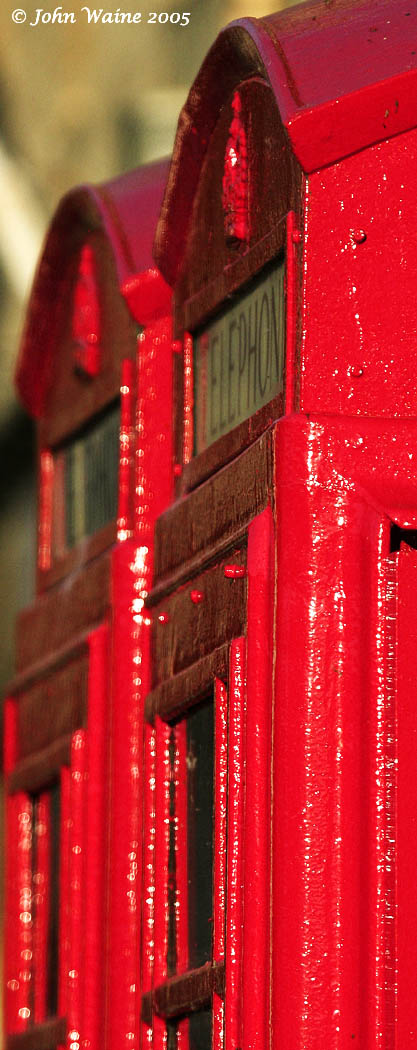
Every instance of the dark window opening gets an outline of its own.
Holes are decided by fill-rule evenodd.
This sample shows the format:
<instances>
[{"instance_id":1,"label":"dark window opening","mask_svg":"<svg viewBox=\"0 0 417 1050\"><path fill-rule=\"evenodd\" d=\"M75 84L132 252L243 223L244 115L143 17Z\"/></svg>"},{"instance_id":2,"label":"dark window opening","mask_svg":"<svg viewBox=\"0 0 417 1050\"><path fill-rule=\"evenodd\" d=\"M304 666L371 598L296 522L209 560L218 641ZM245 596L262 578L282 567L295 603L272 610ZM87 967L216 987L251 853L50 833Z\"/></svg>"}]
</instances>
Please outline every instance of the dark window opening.
<instances>
[{"instance_id":1,"label":"dark window opening","mask_svg":"<svg viewBox=\"0 0 417 1050\"><path fill-rule=\"evenodd\" d=\"M391 536L390 549L391 553L399 552L402 544L407 546L413 549L417 549L417 529L404 529L395 524L393 524L391 528Z\"/></svg>"},{"instance_id":2,"label":"dark window opening","mask_svg":"<svg viewBox=\"0 0 417 1050\"><path fill-rule=\"evenodd\" d=\"M207 1008L191 1014L189 1021L189 1050L211 1050L212 1040L212 1010Z\"/></svg>"},{"instance_id":3,"label":"dark window opening","mask_svg":"<svg viewBox=\"0 0 417 1050\"><path fill-rule=\"evenodd\" d=\"M214 704L209 700L191 710L189 715L172 727L169 742L169 835L168 858L168 910L167 973L169 977L177 973L178 964L177 953L178 921L187 922L188 968L194 969L211 960L212 954L213 869L214 789ZM186 849L187 865L187 915L178 920L178 886L177 857L178 851ZM185 793L186 805L186 827L179 829L179 792ZM179 747L179 734L185 729L186 753ZM182 752L182 759L183 769L178 757ZM186 835L186 841L182 841L182 834Z\"/></svg>"},{"instance_id":4,"label":"dark window opening","mask_svg":"<svg viewBox=\"0 0 417 1050\"><path fill-rule=\"evenodd\" d=\"M187 719L187 792L188 886L188 934L189 968L200 967L212 957L213 868L213 816L214 794L214 703L208 702L193 710Z\"/></svg>"}]
</instances>

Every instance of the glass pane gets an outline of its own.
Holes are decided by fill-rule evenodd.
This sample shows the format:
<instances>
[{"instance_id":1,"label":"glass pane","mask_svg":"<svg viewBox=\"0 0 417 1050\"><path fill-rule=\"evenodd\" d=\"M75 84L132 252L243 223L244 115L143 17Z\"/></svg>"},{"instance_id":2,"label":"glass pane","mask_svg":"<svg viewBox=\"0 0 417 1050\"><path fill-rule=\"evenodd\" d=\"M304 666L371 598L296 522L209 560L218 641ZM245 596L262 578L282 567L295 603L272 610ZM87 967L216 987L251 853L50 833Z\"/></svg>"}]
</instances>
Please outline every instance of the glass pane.
<instances>
[{"instance_id":1,"label":"glass pane","mask_svg":"<svg viewBox=\"0 0 417 1050\"><path fill-rule=\"evenodd\" d=\"M211 1050L212 1034L212 1013L211 1009L206 1009L191 1014L189 1018L189 1050Z\"/></svg>"},{"instance_id":2,"label":"glass pane","mask_svg":"<svg viewBox=\"0 0 417 1050\"><path fill-rule=\"evenodd\" d=\"M189 968L195 968L210 960L212 955L213 867L213 790L214 768L214 710L212 702L207 702L192 711L187 719L187 799L188 829L188 880Z\"/></svg>"},{"instance_id":3,"label":"glass pane","mask_svg":"<svg viewBox=\"0 0 417 1050\"><path fill-rule=\"evenodd\" d=\"M85 537L92 534L117 516L119 449L120 405L112 405L99 419L94 420L85 430L72 440L59 454L63 458L65 482L64 488L66 545L70 548Z\"/></svg>"}]
</instances>

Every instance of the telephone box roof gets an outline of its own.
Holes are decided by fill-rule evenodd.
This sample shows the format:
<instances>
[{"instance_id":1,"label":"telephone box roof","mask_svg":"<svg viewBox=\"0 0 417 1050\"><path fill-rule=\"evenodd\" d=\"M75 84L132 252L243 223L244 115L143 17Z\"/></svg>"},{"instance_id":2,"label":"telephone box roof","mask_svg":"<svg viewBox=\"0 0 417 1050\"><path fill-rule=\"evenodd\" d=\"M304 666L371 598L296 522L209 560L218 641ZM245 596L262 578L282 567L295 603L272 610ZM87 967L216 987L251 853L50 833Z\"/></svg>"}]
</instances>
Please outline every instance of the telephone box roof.
<instances>
[{"instance_id":1,"label":"telephone box roof","mask_svg":"<svg viewBox=\"0 0 417 1050\"><path fill-rule=\"evenodd\" d=\"M270 83L294 152L306 174L417 125L417 6L409 0L312 0L261 19L246 18L232 23L220 34L208 54L192 87L180 117L169 178L155 243L156 259L165 278L173 285L177 276L201 166L222 104L239 82L252 76L260 75Z\"/></svg>"},{"instance_id":2,"label":"telephone box roof","mask_svg":"<svg viewBox=\"0 0 417 1050\"><path fill-rule=\"evenodd\" d=\"M51 371L51 364L56 338L56 325L63 278L70 258L79 248L81 238L96 230L104 231L113 256L119 287L136 319L145 322L146 318L138 317L137 276L144 274L158 275L152 257L152 242L169 166L167 159L143 167L101 185L83 185L69 192L60 202L50 225L35 276L29 301L16 372L16 382L21 399L31 414L37 416L42 413ZM169 301L169 290L158 274L159 297Z\"/></svg>"}]
</instances>

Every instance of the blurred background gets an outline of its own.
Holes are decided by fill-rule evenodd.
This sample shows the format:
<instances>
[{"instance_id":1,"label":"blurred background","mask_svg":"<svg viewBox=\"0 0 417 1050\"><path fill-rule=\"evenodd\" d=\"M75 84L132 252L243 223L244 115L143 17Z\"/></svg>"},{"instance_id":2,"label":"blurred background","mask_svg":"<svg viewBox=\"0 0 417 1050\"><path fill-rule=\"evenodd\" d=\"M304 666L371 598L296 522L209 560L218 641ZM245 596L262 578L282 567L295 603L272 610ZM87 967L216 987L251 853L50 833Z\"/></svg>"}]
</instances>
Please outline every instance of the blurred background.
<instances>
[{"instance_id":1,"label":"blurred background","mask_svg":"<svg viewBox=\"0 0 417 1050\"><path fill-rule=\"evenodd\" d=\"M18 0L28 14L25 24L14 24L11 17L15 0L10 0L0 8L0 531L0 686L2 696L14 669L13 640L16 611L33 597L36 508L32 427L17 403L13 387L13 374L27 298L42 240L58 201L67 190L81 182L99 182L171 152L178 114L205 54L221 27L242 15L262 16L290 4L272 0L180 0L156 0L145 7L159 11L191 10L190 26L89 24L81 10L86 0L67 0L63 10L76 12L77 24L42 24L32 26L40 0ZM136 0L119 4L126 11L145 10ZM106 0L104 10L118 11L115 0ZM43 10L52 12L57 4L44 0ZM100 6L93 0L88 0L90 8Z\"/></svg>"}]
</instances>

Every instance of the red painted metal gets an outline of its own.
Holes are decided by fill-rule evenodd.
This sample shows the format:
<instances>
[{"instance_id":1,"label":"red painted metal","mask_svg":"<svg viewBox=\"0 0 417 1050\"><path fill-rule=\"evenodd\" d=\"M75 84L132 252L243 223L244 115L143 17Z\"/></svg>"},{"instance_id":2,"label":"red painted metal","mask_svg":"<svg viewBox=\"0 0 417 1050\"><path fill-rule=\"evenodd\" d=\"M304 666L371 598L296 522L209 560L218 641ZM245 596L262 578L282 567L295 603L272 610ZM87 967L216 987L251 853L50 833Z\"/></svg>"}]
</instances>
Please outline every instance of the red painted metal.
<instances>
[{"instance_id":1,"label":"red painted metal","mask_svg":"<svg viewBox=\"0 0 417 1050\"><path fill-rule=\"evenodd\" d=\"M172 371L172 327L170 318L163 317L147 327L142 334L138 343L138 393L136 431L136 452L137 466L135 496L135 534L148 546L150 559L152 558L154 522L173 497L173 457L172 414L173 410Z\"/></svg>"},{"instance_id":2,"label":"red painted metal","mask_svg":"<svg viewBox=\"0 0 417 1050\"><path fill-rule=\"evenodd\" d=\"M33 966L32 962L33 946L32 850L33 816L32 801L26 793L18 792L14 797L17 821L16 864L15 876L17 891L17 927L16 931L17 945L17 975L18 987L16 991L16 1012L13 1031L25 1031L32 1016L32 1002L31 983L33 979Z\"/></svg>"},{"instance_id":3,"label":"red painted metal","mask_svg":"<svg viewBox=\"0 0 417 1050\"><path fill-rule=\"evenodd\" d=\"M193 454L194 438L194 418L193 414L194 398L194 380L193 357L193 343L192 338L189 333L185 333L183 350L184 360L184 398L183 421L183 463L186 464L191 460Z\"/></svg>"},{"instance_id":4,"label":"red painted metal","mask_svg":"<svg viewBox=\"0 0 417 1050\"><path fill-rule=\"evenodd\" d=\"M33 940L32 949L32 979L34 984L33 995L33 1015L35 1023L41 1022L46 1019L47 1013L48 948L50 909L51 831L50 792L42 792L34 806L33 837L34 841L33 845L35 860L32 871Z\"/></svg>"},{"instance_id":5,"label":"red painted metal","mask_svg":"<svg viewBox=\"0 0 417 1050\"><path fill-rule=\"evenodd\" d=\"M70 872L71 824L71 769L67 766L62 766L60 780L60 807L61 811L60 826L59 869L59 958L58 981L58 1015L66 1018L68 1007L68 975L70 967L71 906Z\"/></svg>"},{"instance_id":6,"label":"red painted metal","mask_svg":"<svg viewBox=\"0 0 417 1050\"><path fill-rule=\"evenodd\" d=\"M190 598L193 604L201 604L204 600L204 593L197 589L192 589L190 592Z\"/></svg>"},{"instance_id":7,"label":"red painted metal","mask_svg":"<svg viewBox=\"0 0 417 1050\"><path fill-rule=\"evenodd\" d=\"M149 993L152 987L153 979L155 946L154 942L155 902L155 875L156 807L155 803L156 785L156 731L154 727L146 723L144 727L144 797L143 820L143 880L142 913L141 986L142 995ZM141 1038L140 1043L143 1048L152 1044L152 1028L143 1022L139 1027Z\"/></svg>"},{"instance_id":8,"label":"red painted metal","mask_svg":"<svg viewBox=\"0 0 417 1050\"><path fill-rule=\"evenodd\" d=\"M135 434L136 386L135 363L127 358L122 364L121 387L120 453L119 462L118 515L118 539L121 543L132 535L134 524L134 481L132 477L135 465Z\"/></svg>"},{"instance_id":9,"label":"red painted metal","mask_svg":"<svg viewBox=\"0 0 417 1050\"><path fill-rule=\"evenodd\" d=\"M297 307L296 280L295 236L299 232L296 227L296 218L294 212L290 212L287 218L286 245L286 347L285 376L285 410L287 414L291 413L295 406L295 392L296 364L295 360L296 340Z\"/></svg>"},{"instance_id":10,"label":"red painted metal","mask_svg":"<svg viewBox=\"0 0 417 1050\"><path fill-rule=\"evenodd\" d=\"M102 230L111 245L120 289L139 323L147 323L149 319L148 306L155 307L156 314L151 313L152 318L166 312L169 305L169 290L155 270L151 250L155 223L161 199L168 166L167 160L149 165L100 186L83 186L70 192L61 202L50 227L33 285L17 369L16 380L21 399L31 414L38 418L43 413L47 394L53 375L52 367L57 333L60 329L60 303L56 296L56 274L65 272L73 253L74 227L81 222L87 231ZM144 279L143 291L138 292L142 275Z\"/></svg>"},{"instance_id":11,"label":"red painted metal","mask_svg":"<svg viewBox=\"0 0 417 1050\"><path fill-rule=\"evenodd\" d=\"M237 579L245 577L246 573L246 566L231 564L225 566L224 570L224 574L226 578L233 579Z\"/></svg>"},{"instance_id":12,"label":"red painted metal","mask_svg":"<svg viewBox=\"0 0 417 1050\"><path fill-rule=\"evenodd\" d=\"M85 917L84 935L85 941L83 965L83 1013L81 1027L83 1044L90 1050L100 1050L102 1043L102 1005L105 999L105 975L104 966L106 939L106 902L105 893L109 790L108 785L108 733L110 632L107 625L103 625L89 636L88 727L88 774L86 798L86 812L88 831L84 878L84 891L88 904Z\"/></svg>"},{"instance_id":13,"label":"red painted metal","mask_svg":"<svg viewBox=\"0 0 417 1050\"><path fill-rule=\"evenodd\" d=\"M85 244L81 250L77 277L74 293L74 311L72 321L72 335L75 345L74 355L76 364L86 375L93 377L98 374L100 367L100 312L98 280L94 254L91 245Z\"/></svg>"},{"instance_id":14,"label":"red painted metal","mask_svg":"<svg viewBox=\"0 0 417 1050\"><path fill-rule=\"evenodd\" d=\"M225 956L226 877L227 817L227 786L228 766L227 761L228 697L226 688L220 679L215 680L215 804L214 831L213 918L213 962L221 962ZM213 1050L224 1050L224 1002L215 991L213 997Z\"/></svg>"},{"instance_id":15,"label":"red painted metal","mask_svg":"<svg viewBox=\"0 0 417 1050\"><path fill-rule=\"evenodd\" d=\"M248 190L248 156L246 131L241 117L242 107L239 93L235 92L232 100L233 118L231 123L226 151L222 191L222 199L224 214L225 233L227 238L244 242L249 239Z\"/></svg>"},{"instance_id":16,"label":"red painted metal","mask_svg":"<svg viewBox=\"0 0 417 1050\"><path fill-rule=\"evenodd\" d=\"M5 1022L7 1031L15 1031L18 1015L19 969L18 940L18 892L17 839L18 817L18 798L8 795L6 799L6 862L5 885L5 988ZM4 706L4 774L6 779L14 767L17 757L17 707L14 700L6 698Z\"/></svg>"},{"instance_id":17,"label":"red painted metal","mask_svg":"<svg viewBox=\"0 0 417 1050\"><path fill-rule=\"evenodd\" d=\"M175 784L175 837L176 891L176 926L177 972L181 973L186 971L188 967L188 870L187 849L183 847L187 841L187 824L188 818L187 795L187 745L186 722L182 720L175 729L175 764L174 768Z\"/></svg>"},{"instance_id":18,"label":"red painted metal","mask_svg":"<svg viewBox=\"0 0 417 1050\"><path fill-rule=\"evenodd\" d=\"M109 930L108 1017L110 1046L133 1048L139 1044L139 1011L138 962L140 952L140 918L138 902L142 876L141 825L143 783L143 709L145 697L150 688L149 637L150 619L143 607L146 594L150 590L153 560L153 524L157 516L170 501L172 490L172 345L170 321L162 318L146 329L138 341L138 398L136 431L135 541L128 540L114 551L113 557L112 694L112 796L110 850L110 882L112 890L109 906ZM120 972L119 958L124 958L123 975Z\"/></svg>"},{"instance_id":19,"label":"red painted metal","mask_svg":"<svg viewBox=\"0 0 417 1050\"><path fill-rule=\"evenodd\" d=\"M186 845L188 834L187 775L187 740L186 723L183 719L175 729L175 762L174 766L175 788L175 865L176 872L175 885L175 913L176 929L177 973L184 973L188 968L189 957L188 936L188 857ZM188 1050L189 1041L188 1036L189 1023L188 1018L184 1018L179 1021L177 1031L177 1050Z\"/></svg>"},{"instance_id":20,"label":"red painted metal","mask_svg":"<svg viewBox=\"0 0 417 1050\"><path fill-rule=\"evenodd\" d=\"M391 841L396 841L396 863L403 864L404 843L397 820L394 726L393 662L397 647L392 624L397 582L389 561L390 523L394 517L402 528L416 521L411 448L416 438L414 422L293 417L277 426L278 559L277 622L277 670L274 736L274 952L274 985L273 1024L277 1038L290 1047L340 1046L340 1031L348 1032L367 1046L377 1046L395 1010L395 996L407 1003L409 972L403 969L396 993ZM405 657L399 662L401 686Z\"/></svg>"},{"instance_id":21,"label":"red painted metal","mask_svg":"<svg viewBox=\"0 0 417 1050\"><path fill-rule=\"evenodd\" d=\"M393 830L397 839L397 850L393 857L393 885L391 921L397 920L397 959L393 959L391 978L393 986L398 980L398 994L396 1018L390 1017L391 1026L396 1019L398 1045L412 1046L417 1036L413 977L416 955L417 907L413 870L416 836L416 779L414 773L413 758L417 732L416 709L413 699L416 677L416 627L415 606L417 562L417 553L413 550L401 550L395 557L398 580L398 608L391 610L398 615L397 639L392 640L398 647L398 688L392 728L392 758L394 762L393 777L396 793L394 797ZM396 891L401 905L395 916Z\"/></svg>"},{"instance_id":22,"label":"red painted metal","mask_svg":"<svg viewBox=\"0 0 417 1050\"><path fill-rule=\"evenodd\" d=\"M148 618L144 610L144 596L149 585L149 548L128 539L113 552L112 607L113 612L112 635L112 786L109 872L111 892L109 903L108 980L108 1017L110 1046L136 1047L138 1043L137 973L140 947L139 936L139 900L141 876L142 744L142 716L144 696L149 686L149 643Z\"/></svg>"},{"instance_id":23,"label":"red painted metal","mask_svg":"<svg viewBox=\"0 0 417 1050\"><path fill-rule=\"evenodd\" d=\"M269 507L249 525L248 536L247 707L246 711L245 782L245 828L240 847L243 859L244 905L245 922L243 927L242 1012L242 1047L269 1046L270 989L267 979L271 946L270 938L271 834L271 738L272 716L273 640L272 634L275 560L273 514Z\"/></svg>"},{"instance_id":24,"label":"red painted metal","mask_svg":"<svg viewBox=\"0 0 417 1050\"><path fill-rule=\"evenodd\" d=\"M69 871L70 939L68 954L67 1026L67 1050L80 1050L84 1039L82 1028L85 981L86 977L85 964L85 926L88 904L85 891L85 876L87 840L86 805L87 785L86 781L88 756L87 745L87 734L85 730L79 730L73 734L71 752L71 789L70 793L71 811Z\"/></svg>"},{"instance_id":25,"label":"red painted metal","mask_svg":"<svg viewBox=\"0 0 417 1050\"><path fill-rule=\"evenodd\" d=\"M155 845L154 868L155 887L154 902L154 959L153 982L154 988L163 983L167 976L168 924L168 864L169 842L169 809L170 767L169 750L170 726L158 718L156 722L155 807ZM153 1019L153 1050L166 1050L166 1024L163 1019L155 1015Z\"/></svg>"},{"instance_id":26,"label":"red painted metal","mask_svg":"<svg viewBox=\"0 0 417 1050\"><path fill-rule=\"evenodd\" d=\"M417 53L410 41L417 27L417 14L407 0L388 1L348 0L335 6L323 0L313 0L262 19L242 19L233 23L221 33L209 52L193 85L180 117L170 173L156 236L155 258L166 280L174 285L180 273L199 179L206 152L224 100L249 76L265 78L274 93L278 111L289 136L292 148L305 172L312 172L415 127L417 120L414 86L417 76Z\"/></svg>"},{"instance_id":27,"label":"red painted metal","mask_svg":"<svg viewBox=\"0 0 417 1050\"><path fill-rule=\"evenodd\" d=\"M417 276L417 261L409 246L408 229L416 222L416 202L404 170L404 155L412 165L417 157L417 130L412 130L405 136L399 136L309 178L305 220L304 303L301 319L303 338L301 349L300 408L303 412L345 413L351 415L416 417L417 399L413 370L410 337L417 323L414 289ZM361 227L368 231L367 240L357 244L353 235ZM370 276L385 261L384 280L376 281ZM331 281L324 277L331 272Z\"/></svg>"},{"instance_id":28,"label":"red painted metal","mask_svg":"<svg viewBox=\"0 0 417 1050\"><path fill-rule=\"evenodd\" d=\"M111 623L91 635L88 710L88 769L73 748L70 800L66 770L62 775L60 1012L69 1015L69 1049L167 1047L166 1020L140 1021L141 996L168 980L169 821L175 819L177 971L188 967L185 742L185 721L143 726L146 693L168 687L169 671L196 681L213 659L203 632L189 665L191 646L182 633L181 609L205 599L209 621L209 593L190 584L203 571L218 571L225 589L247 573L247 638L232 642L228 710L225 684L215 678L216 721L213 963L226 962L226 999L213 992L213 1050L276 1046L291 1050L407 1048L414 1043L417 912L414 889L417 799L414 786L417 556L392 529L417 529L415 336L417 268L411 233L417 225L416 194L409 173L417 164L416 62L410 43L417 16L403 0L343 0L336 4L316 1L264 19L239 21L223 32L202 67L183 113L157 235L157 258L179 301L201 172L225 101L235 98L235 120L239 125L239 83L263 79L272 89L294 156L303 169L293 194L295 212L271 217L271 229L286 221L286 343L285 416L269 419L276 471L267 491L272 504L248 525L247 492L230 487L230 502L241 500L230 531L223 531L219 496L208 550L201 535L202 503L172 577L159 568L154 654L172 643L172 668L151 672L151 614L145 602L152 588L155 520L172 502L174 477L193 457L192 336L172 342L168 287L139 247L140 214L128 189L79 190L60 207L43 261L60 269L69 251L70 219L86 213L92 228L106 231L114 248L118 284L135 319L146 326L138 340L138 361L123 364L118 546L112 551ZM7 1021L9 1031L23 1030L31 1016L30 982L35 986L35 1020L44 1016L44 986L35 975L44 965L46 898L37 909L33 930L29 853L31 814L28 795L9 797ZM46 333L32 304L19 374L20 391L34 413L41 412L50 383L54 327ZM221 230L223 189L227 235L245 240L245 182L232 160L243 129L231 125L225 185L217 184ZM41 462L40 560L43 569L51 564L52 462L49 452ZM172 356L182 350L184 367L178 443L173 442ZM9 772L17 760L14 704L7 706L6 755ZM248 529L247 568L223 560ZM219 298L208 311L224 309L227 268L218 275ZM224 660L223 613L219 608L216 660ZM45 269L35 284L43 303L51 285ZM146 200L155 201L162 187L145 176ZM238 253L231 265L248 277L248 253ZM109 848L106 852L106 773L110 781ZM188 1021L179 1021L179 1050L187 1047ZM220 466L234 470L232 437ZM177 743L174 775L169 754L171 734ZM173 774L177 809L174 818L169 807ZM201 249L209 251L211 230L204 229ZM186 495L183 507L200 498L199 491ZM86 731L75 735L85 756ZM206 458L208 477L220 464ZM253 275L260 266L254 244ZM255 506L259 479L253 478Z\"/></svg>"},{"instance_id":29,"label":"red painted metal","mask_svg":"<svg viewBox=\"0 0 417 1050\"><path fill-rule=\"evenodd\" d=\"M246 639L237 639L232 642L230 650L229 685L229 731L228 735L229 769L227 820L227 834L228 856L226 902L227 927L225 953L227 1000L227 1009L225 1015L225 1050L230 1050L241 1045L242 947L242 925L243 911L242 888L243 874L242 837L245 782L244 745L243 740L246 697Z\"/></svg>"}]
</instances>

